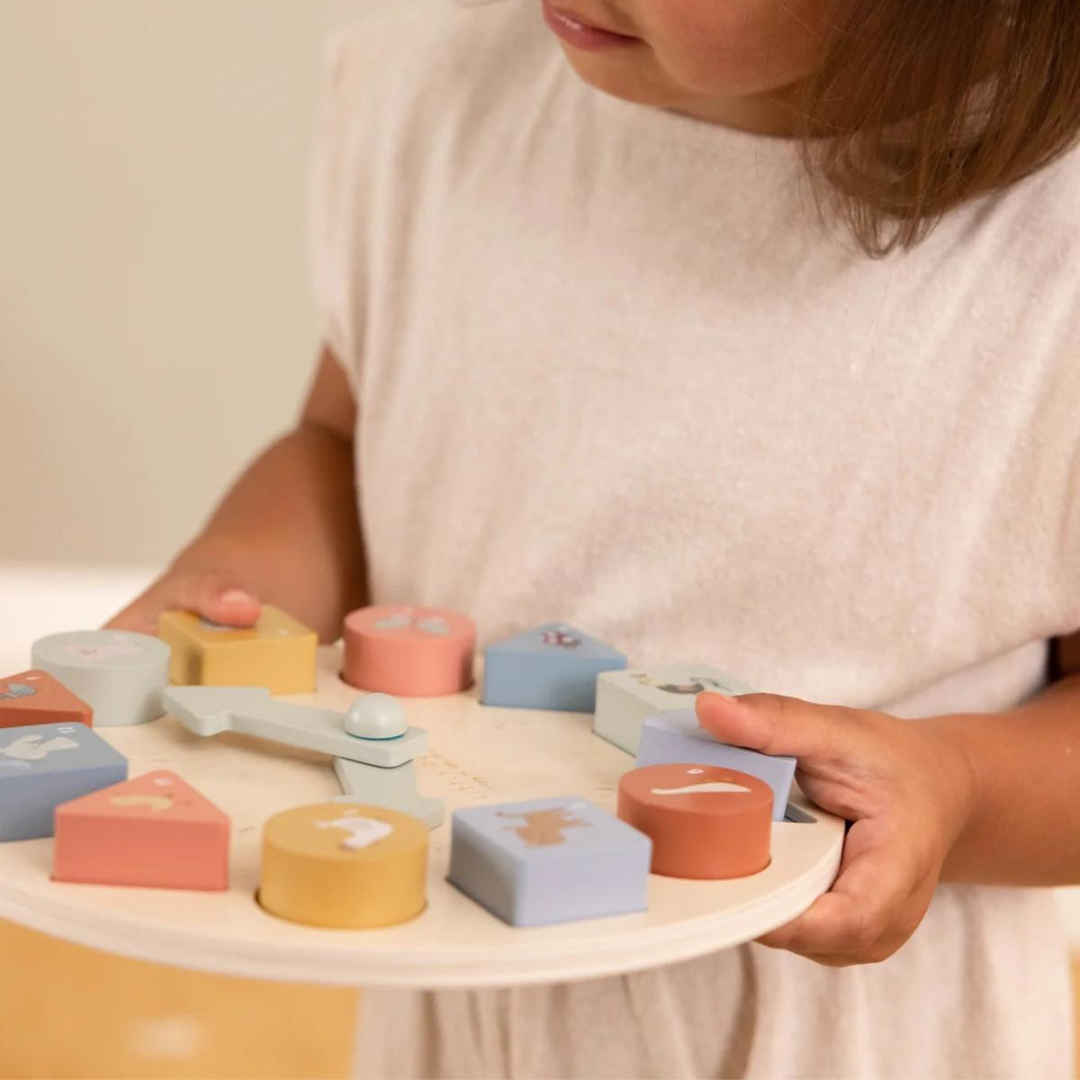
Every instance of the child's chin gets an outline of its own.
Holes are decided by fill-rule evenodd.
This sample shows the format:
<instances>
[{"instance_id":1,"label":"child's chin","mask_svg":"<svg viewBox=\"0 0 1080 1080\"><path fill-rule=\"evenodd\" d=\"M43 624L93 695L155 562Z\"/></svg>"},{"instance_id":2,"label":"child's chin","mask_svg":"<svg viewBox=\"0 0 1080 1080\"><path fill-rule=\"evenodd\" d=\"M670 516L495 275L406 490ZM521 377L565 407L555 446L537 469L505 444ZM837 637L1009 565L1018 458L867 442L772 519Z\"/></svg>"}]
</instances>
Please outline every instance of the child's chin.
<instances>
[{"instance_id":1,"label":"child's chin","mask_svg":"<svg viewBox=\"0 0 1080 1080\"><path fill-rule=\"evenodd\" d=\"M564 47L567 58L573 69L586 83L610 95L638 104L664 108L671 104L663 88L657 85L655 73L651 72L646 59L637 51L612 50L604 52L590 53Z\"/></svg>"}]
</instances>

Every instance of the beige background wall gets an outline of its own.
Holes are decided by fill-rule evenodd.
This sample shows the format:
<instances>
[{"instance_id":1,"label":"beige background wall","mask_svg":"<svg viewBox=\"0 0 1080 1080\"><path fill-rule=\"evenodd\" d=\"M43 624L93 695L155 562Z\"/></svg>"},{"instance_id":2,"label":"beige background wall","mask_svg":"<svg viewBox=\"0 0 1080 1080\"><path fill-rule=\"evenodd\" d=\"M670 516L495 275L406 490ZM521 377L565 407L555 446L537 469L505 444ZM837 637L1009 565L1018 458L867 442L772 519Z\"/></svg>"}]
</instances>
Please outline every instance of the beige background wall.
<instances>
[{"instance_id":1,"label":"beige background wall","mask_svg":"<svg viewBox=\"0 0 1080 1080\"><path fill-rule=\"evenodd\" d=\"M0 560L160 564L190 532L218 492L255 448L290 421L296 407L318 342L307 282L303 193L323 41L330 27L401 5L397 0L0 0L0 417Z\"/></svg>"}]
</instances>

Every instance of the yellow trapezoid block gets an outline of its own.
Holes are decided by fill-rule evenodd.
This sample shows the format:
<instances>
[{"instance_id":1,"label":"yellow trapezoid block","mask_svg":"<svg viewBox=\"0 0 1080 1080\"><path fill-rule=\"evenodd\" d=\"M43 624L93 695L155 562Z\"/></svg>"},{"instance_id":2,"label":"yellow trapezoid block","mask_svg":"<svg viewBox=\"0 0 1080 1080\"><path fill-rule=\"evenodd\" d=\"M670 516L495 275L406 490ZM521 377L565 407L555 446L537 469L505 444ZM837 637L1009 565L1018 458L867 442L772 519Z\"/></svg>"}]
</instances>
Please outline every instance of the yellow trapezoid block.
<instances>
[{"instance_id":1,"label":"yellow trapezoid block","mask_svg":"<svg viewBox=\"0 0 1080 1080\"><path fill-rule=\"evenodd\" d=\"M315 632L276 607L264 605L258 622L251 628L239 629L212 623L191 612L179 610L166 611L159 617L159 637L171 647L170 680L177 685L239 686L267 687L274 694L310 693L315 689L315 671L318 640Z\"/></svg>"}]
</instances>

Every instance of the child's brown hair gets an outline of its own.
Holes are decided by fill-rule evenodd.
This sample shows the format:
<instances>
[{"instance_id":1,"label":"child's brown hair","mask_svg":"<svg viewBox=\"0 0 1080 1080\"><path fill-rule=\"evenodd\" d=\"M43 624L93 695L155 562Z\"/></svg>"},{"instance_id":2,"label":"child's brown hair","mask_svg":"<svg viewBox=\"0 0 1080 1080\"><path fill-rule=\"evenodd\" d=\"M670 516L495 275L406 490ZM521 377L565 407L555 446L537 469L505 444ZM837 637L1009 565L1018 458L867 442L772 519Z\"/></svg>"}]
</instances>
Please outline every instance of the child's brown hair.
<instances>
[{"instance_id":1,"label":"child's brown hair","mask_svg":"<svg viewBox=\"0 0 1080 1080\"><path fill-rule=\"evenodd\" d=\"M1080 135L1080 0L841 0L845 13L818 73L806 84L800 105L807 163L866 251L876 256L915 245L952 208L970 199L995 192L1036 171L1070 148Z\"/></svg>"}]
</instances>

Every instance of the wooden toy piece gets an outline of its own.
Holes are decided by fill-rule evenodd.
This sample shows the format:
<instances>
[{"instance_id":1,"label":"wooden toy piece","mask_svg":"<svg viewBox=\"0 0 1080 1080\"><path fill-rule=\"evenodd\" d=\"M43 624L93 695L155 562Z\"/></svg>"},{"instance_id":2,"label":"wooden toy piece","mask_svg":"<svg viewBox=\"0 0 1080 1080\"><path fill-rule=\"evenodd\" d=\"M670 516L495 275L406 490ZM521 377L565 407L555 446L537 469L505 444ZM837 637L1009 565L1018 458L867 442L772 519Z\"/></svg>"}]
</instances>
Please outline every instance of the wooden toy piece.
<instances>
[{"instance_id":1,"label":"wooden toy piece","mask_svg":"<svg viewBox=\"0 0 1080 1080\"><path fill-rule=\"evenodd\" d=\"M168 682L169 647L157 638L127 631L109 630L91 630L55 634L38 640L32 647L32 665L49 673L92 708L95 726L126 726L150 721L162 715L161 692Z\"/></svg>"},{"instance_id":2,"label":"wooden toy piece","mask_svg":"<svg viewBox=\"0 0 1080 1080\"><path fill-rule=\"evenodd\" d=\"M412 761L392 768L382 768L340 758L334 760L334 769L343 791L343 795L332 798L335 803L360 803L379 806L408 814L418 819L430 830L442 823L445 813L444 800L421 796L418 792L415 769Z\"/></svg>"},{"instance_id":3,"label":"wooden toy piece","mask_svg":"<svg viewBox=\"0 0 1080 1080\"><path fill-rule=\"evenodd\" d=\"M633 769L622 776L619 787L617 816L652 839L652 872L663 876L694 879L721 879L748 876L766 868L770 860L772 789L758 778L731 769L691 764L668 764Z\"/></svg>"},{"instance_id":4,"label":"wooden toy piece","mask_svg":"<svg viewBox=\"0 0 1080 1080\"><path fill-rule=\"evenodd\" d=\"M266 911L290 921L315 926L348 929L374 928L399 924L420 915L426 903L428 832L422 823L408 815L382 807L325 803L292 808L269 819L263 829L263 857L259 901Z\"/></svg>"},{"instance_id":5,"label":"wooden toy piece","mask_svg":"<svg viewBox=\"0 0 1080 1080\"><path fill-rule=\"evenodd\" d=\"M93 709L51 675L43 670L28 670L0 680L0 729L20 726L72 722L92 726Z\"/></svg>"},{"instance_id":6,"label":"wooden toy piece","mask_svg":"<svg viewBox=\"0 0 1080 1080\"><path fill-rule=\"evenodd\" d=\"M56 807L53 878L58 881L197 890L222 890L228 887L230 818L173 772L160 770L98 790Z\"/></svg>"},{"instance_id":7,"label":"wooden toy piece","mask_svg":"<svg viewBox=\"0 0 1080 1080\"><path fill-rule=\"evenodd\" d=\"M476 642L476 626L470 618L442 609L382 606L359 609L346 616L343 629L345 651L342 678L351 685L370 691L406 696L439 696L459 693L471 686L473 658Z\"/></svg>"},{"instance_id":8,"label":"wooden toy piece","mask_svg":"<svg viewBox=\"0 0 1080 1080\"><path fill-rule=\"evenodd\" d=\"M598 676L594 732L632 755L637 753L643 725L648 717L692 704L697 693L707 690L733 695L751 692L750 687L713 668L702 665L663 666L602 673Z\"/></svg>"},{"instance_id":9,"label":"wooden toy piece","mask_svg":"<svg viewBox=\"0 0 1080 1080\"><path fill-rule=\"evenodd\" d=\"M694 708L666 712L645 721L636 761L636 767L673 763L703 764L737 770L755 776L769 785L774 797L772 813L773 821L784 820L797 763L795 757L767 755L754 750L723 744L700 726Z\"/></svg>"},{"instance_id":10,"label":"wooden toy piece","mask_svg":"<svg viewBox=\"0 0 1080 1080\"><path fill-rule=\"evenodd\" d=\"M347 711L345 719L345 730L354 737L380 740L400 737L406 733L408 725L404 708L398 700L390 695L379 693L370 693L357 698Z\"/></svg>"},{"instance_id":11,"label":"wooden toy piece","mask_svg":"<svg viewBox=\"0 0 1080 1080\"><path fill-rule=\"evenodd\" d=\"M449 882L510 925L526 927L637 912L646 909L651 843L646 836L576 795L523 802L458 809L453 815Z\"/></svg>"},{"instance_id":12,"label":"wooden toy piece","mask_svg":"<svg viewBox=\"0 0 1080 1080\"><path fill-rule=\"evenodd\" d=\"M164 612L159 619L159 636L172 647L171 680L178 685L241 686L265 687L275 694L309 693L315 689L315 670L318 638L315 632L276 607L264 605L257 623L251 628L234 628L211 622L189 611L176 610Z\"/></svg>"},{"instance_id":13,"label":"wooden toy piece","mask_svg":"<svg viewBox=\"0 0 1080 1080\"><path fill-rule=\"evenodd\" d=\"M624 669L627 665L626 656L607 645L563 623L548 623L488 646L485 651L484 680L482 703L489 706L582 712L593 712L596 704L596 679L601 672Z\"/></svg>"},{"instance_id":14,"label":"wooden toy piece","mask_svg":"<svg viewBox=\"0 0 1080 1080\"><path fill-rule=\"evenodd\" d=\"M55 808L77 797L124 780L128 769L128 761L93 730L80 723L23 726L0 731L0 842L53 836Z\"/></svg>"},{"instance_id":15,"label":"wooden toy piece","mask_svg":"<svg viewBox=\"0 0 1080 1080\"><path fill-rule=\"evenodd\" d=\"M427 749L427 731L410 726L404 735L393 739L364 739L348 734L345 729L346 714L328 709L300 705L274 700L267 689L250 687L174 687L164 691L163 701L170 714L197 736L212 736L228 730L385 768L393 768L425 753Z\"/></svg>"}]
</instances>

